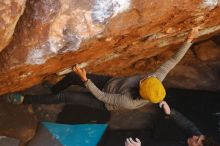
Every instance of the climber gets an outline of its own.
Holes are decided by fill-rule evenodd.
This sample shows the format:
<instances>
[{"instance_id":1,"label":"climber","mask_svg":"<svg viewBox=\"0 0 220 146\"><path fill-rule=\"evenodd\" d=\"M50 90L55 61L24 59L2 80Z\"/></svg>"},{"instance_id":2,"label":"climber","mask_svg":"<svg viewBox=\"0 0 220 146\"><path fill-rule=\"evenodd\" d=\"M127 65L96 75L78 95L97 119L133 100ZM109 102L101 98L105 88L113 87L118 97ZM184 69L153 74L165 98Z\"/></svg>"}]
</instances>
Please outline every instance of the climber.
<instances>
[{"instance_id":1,"label":"climber","mask_svg":"<svg viewBox=\"0 0 220 146\"><path fill-rule=\"evenodd\" d=\"M159 122L155 122L154 125L155 125L153 129L148 131L152 132L152 134L149 134L149 137L145 137L145 141L147 141L148 142L144 144L150 146L202 146L219 146L219 144L210 137L203 135L200 130L196 127L196 125L180 113L175 110L170 108L166 101L162 101L159 106L162 108L166 116L166 118L163 117L165 116L158 116L160 117ZM125 146L141 146L141 142L137 137L134 141L131 137L127 138L125 142ZM169 126L166 124L166 120L173 123L169 124ZM167 130L167 126L169 130L168 132ZM171 129L176 129L174 130Z\"/></svg>"},{"instance_id":2,"label":"climber","mask_svg":"<svg viewBox=\"0 0 220 146\"><path fill-rule=\"evenodd\" d=\"M145 105L150 102L153 103L158 103L162 102L166 94L166 92L162 84L162 82L171 69L173 69L178 62L180 61L192 44L193 39L197 37L199 27L195 27L189 34L186 41L180 49L167 61L158 68L154 73L142 75L137 75L129 77L111 78L111 77L88 74L88 78L85 69L80 69L77 65L73 67L73 72L66 75L66 77L55 85L51 89L54 94L42 95L30 95L10 94L8 97L8 101L14 103L24 103L28 104L37 103L42 104L65 103L69 103L73 104L82 105L89 107L107 110L133 109L139 108ZM78 85L85 86L90 92L83 93L77 92L59 92L71 85Z\"/></svg>"}]
</instances>

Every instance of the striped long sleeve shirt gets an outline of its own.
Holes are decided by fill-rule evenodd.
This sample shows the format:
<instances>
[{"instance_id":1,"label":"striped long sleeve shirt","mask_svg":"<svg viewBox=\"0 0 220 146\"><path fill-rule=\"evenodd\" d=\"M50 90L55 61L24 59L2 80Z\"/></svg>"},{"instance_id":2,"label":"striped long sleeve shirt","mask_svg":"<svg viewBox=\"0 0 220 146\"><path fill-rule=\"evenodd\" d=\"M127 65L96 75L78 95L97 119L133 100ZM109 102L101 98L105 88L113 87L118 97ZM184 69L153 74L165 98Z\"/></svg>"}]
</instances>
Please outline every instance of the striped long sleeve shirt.
<instances>
[{"instance_id":1,"label":"striped long sleeve shirt","mask_svg":"<svg viewBox=\"0 0 220 146\"><path fill-rule=\"evenodd\" d=\"M96 87L93 82L89 79L84 83L87 89L99 100L104 102L107 109L109 110L130 109L134 109L139 108L149 103L149 101L141 98L138 91L139 87L139 81L144 78L150 76L154 76L156 77L162 82L171 69L172 70L175 66L183 57L192 44L191 42L185 42L179 50L168 60L157 69L156 72L149 74L143 75L139 75L127 77L122 77L118 78L116 77L109 80L105 85L102 90Z\"/></svg>"}]
</instances>

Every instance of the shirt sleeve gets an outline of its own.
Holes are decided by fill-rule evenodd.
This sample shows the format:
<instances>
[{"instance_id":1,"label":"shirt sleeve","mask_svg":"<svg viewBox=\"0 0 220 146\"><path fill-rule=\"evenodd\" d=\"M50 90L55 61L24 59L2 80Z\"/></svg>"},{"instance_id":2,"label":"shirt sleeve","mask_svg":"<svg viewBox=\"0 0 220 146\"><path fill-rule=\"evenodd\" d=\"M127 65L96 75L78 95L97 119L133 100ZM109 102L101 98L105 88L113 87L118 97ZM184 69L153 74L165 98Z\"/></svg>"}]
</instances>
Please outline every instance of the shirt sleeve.
<instances>
[{"instance_id":1,"label":"shirt sleeve","mask_svg":"<svg viewBox=\"0 0 220 146\"><path fill-rule=\"evenodd\" d=\"M158 79L162 82L167 75L176 65L183 57L189 48L191 47L192 43L187 41L186 41L178 51L168 60L158 68L154 74Z\"/></svg>"},{"instance_id":2,"label":"shirt sleeve","mask_svg":"<svg viewBox=\"0 0 220 146\"><path fill-rule=\"evenodd\" d=\"M147 101L141 100L133 100L132 98L128 97L125 95L120 94L116 94L106 93L102 91L94 85L94 83L89 79L84 83L86 87L96 98L105 103L116 106L127 109L134 109L141 106L146 104Z\"/></svg>"},{"instance_id":3,"label":"shirt sleeve","mask_svg":"<svg viewBox=\"0 0 220 146\"><path fill-rule=\"evenodd\" d=\"M176 124L182 128L189 136L196 135L202 135L202 134L199 129L195 126L195 124L189 120L184 116L180 113L176 111L173 109L172 108L170 116L172 120L173 119L176 123Z\"/></svg>"}]
</instances>

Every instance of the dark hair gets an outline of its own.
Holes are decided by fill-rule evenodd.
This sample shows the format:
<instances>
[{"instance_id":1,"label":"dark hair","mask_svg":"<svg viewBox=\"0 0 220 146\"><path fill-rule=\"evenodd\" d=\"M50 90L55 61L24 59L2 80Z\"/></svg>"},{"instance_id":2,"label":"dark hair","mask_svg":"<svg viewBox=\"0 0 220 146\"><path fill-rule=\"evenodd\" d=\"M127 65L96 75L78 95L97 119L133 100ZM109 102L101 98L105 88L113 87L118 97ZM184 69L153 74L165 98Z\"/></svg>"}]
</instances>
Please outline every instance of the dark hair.
<instances>
[{"instance_id":1,"label":"dark hair","mask_svg":"<svg viewBox=\"0 0 220 146\"><path fill-rule=\"evenodd\" d=\"M133 100L140 99L141 99L140 95L139 94L139 87L134 87L130 89L133 91L132 94L132 98Z\"/></svg>"},{"instance_id":2,"label":"dark hair","mask_svg":"<svg viewBox=\"0 0 220 146\"><path fill-rule=\"evenodd\" d=\"M211 137L206 137L204 141L203 142L203 146L220 146L220 144L219 144Z\"/></svg>"}]
</instances>

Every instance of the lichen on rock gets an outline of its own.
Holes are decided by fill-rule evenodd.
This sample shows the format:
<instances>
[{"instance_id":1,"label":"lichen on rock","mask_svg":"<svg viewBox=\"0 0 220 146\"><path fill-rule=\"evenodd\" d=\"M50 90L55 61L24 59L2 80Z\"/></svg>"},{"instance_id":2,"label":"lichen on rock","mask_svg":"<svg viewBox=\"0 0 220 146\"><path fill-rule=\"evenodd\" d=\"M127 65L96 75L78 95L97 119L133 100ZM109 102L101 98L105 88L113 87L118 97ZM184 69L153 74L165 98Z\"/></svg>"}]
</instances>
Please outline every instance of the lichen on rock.
<instances>
[{"instance_id":1,"label":"lichen on rock","mask_svg":"<svg viewBox=\"0 0 220 146\"><path fill-rule=\"evenodd\" d=\"M202 8L214 9L220 2L218 1L220 0L203 0L202 4Z\"/></svg>"},{"instance_id":2,"label":"lichen on rock","mask_svg":"<svg viewBox=\"0 0 220 146\"><path fill-rule=\"evenodd\" d=\"M86 5L87 10L83 7L79 7L74 9L73 6L76 1L71 1L67 0L61 2L61 8L59 12L50 27L49 36L49 41L51 45L51 51L55 53L60 52L74 51L79 49L81 42L87 39L94 37L99 34L103 32L105 28L105 24L110 18L115 16L119 13L121 13L129 9L130 5L130 0L95 0L89 1Z\"/></svg>"}]
</instances>

